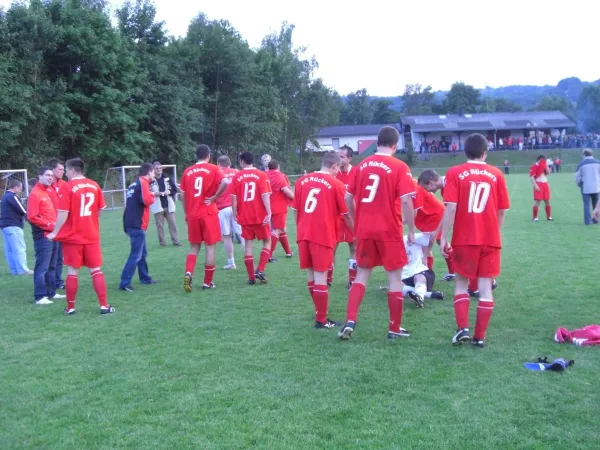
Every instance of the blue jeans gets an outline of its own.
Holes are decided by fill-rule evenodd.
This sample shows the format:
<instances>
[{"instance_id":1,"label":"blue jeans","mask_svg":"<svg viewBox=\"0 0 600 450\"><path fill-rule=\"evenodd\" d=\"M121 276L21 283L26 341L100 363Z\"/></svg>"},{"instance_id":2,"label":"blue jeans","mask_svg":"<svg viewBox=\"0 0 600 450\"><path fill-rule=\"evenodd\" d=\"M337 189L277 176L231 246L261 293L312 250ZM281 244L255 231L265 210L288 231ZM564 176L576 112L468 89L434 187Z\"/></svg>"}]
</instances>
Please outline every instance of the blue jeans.
<instances>
[{"instance_id":1,"label":"blue jeans","mask_svg":"<svg viewBox=\"0 0 600 450\"><path fill-rule=\"evenodd\" d=\"M591 213L596 206L598 201L598 193L586 194L582 193L584 210L584 222L587 226L593 222Z\"/></svg>"},{"instance_id":2,"label":"blue jeans","mask_svg":"<svg viewBox=\"0 0 600 450\"><path fill-rule=\"evenodd\" d=\"M55 275L58 250L58 243L43 238L34 240L35 260L34 277L34 297L35 301L39 300L45 297L52 298L56 294L55 283Z\"/></svg>"},{"instance_id":3,"label":"blue jeans","mask_svg":"<svg viewBox=\"0 0 600 450\"><path fill-rule=\"evenodd\" d=\"M64 285L64 281L62 278L63 267L64 263L63 260L62 245L58 242L58 247L57 260L55 276L55 286L57 289Z\"/></svg>"},{"instance_id":4,"label":"blue jeans","mask_svg":"<svg viewBox=\"0 0 600 450\"><path fill-rule=\"evenodd\" d=\"M27 264L26 253L26 245L25 245L23 229L16 226L2 228L2 232L4 237L4 246L6 259L9 266L10 272L13 275L22 275L29 271Z\"/></svg>"},{"instance_id":5,"label":"blue jeans","mask_svg":"<svg viewBox=\"0 0 600 450\"><path fill-rule=\"evenodd\" d=\"M146 235L145 230L133 228L126 228L126 232L130 239L131 247L130 253L121 275L120 287L123 288L130 285L137 267L139 277L141 284L149 284L153 281L149 274L146 260L147 254L146 241L145 237Z\"/></svg>"}]
</instances>

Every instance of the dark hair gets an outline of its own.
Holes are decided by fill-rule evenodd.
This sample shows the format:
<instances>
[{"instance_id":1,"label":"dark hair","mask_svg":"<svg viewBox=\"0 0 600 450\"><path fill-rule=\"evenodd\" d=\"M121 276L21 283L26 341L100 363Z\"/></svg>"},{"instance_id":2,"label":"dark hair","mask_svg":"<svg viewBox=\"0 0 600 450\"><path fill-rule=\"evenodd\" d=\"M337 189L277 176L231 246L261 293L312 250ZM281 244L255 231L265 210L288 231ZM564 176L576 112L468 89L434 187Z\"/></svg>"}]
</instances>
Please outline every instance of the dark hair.
<instances>
[{"instance_id":1,"label":"dark hair","mask_svg":"<svg viewBox=\"0 0 600 450\"><path fill-rule=\"evenodd\" d=\"M464 147L464 152L468 159L478 159L482 157L487 151L488 142L486 138L481 134L477 133L473 133L468 136L465 140Z\"/></svg>"},{"instance_id":2,"label":"dark hair","mask_svg":"<svg viewBox=\"0 0 600 450\"><path fill-rule=\"evenodd\" d=\"M13 179L9 181L8 186L8 190L13 189L16 187L22 186L22 182L16 179Z\"/></svg>"},{"instance_id":3,"label":"dark hair","mask_svg":"<svg viewBox=\"0 0 600 450\"><path fill-rule=\"evenodd\" d=\"M72 169L77 173L79 174L83 174L85 165L83 161L79 158L74 158L66 161L66 167Z\"/></svg>"},{"instance_id":4,"label":"dark hair","mask_svg":"<svg viewBox=\"0 0 600 450\"><path fill-rule=\"evenodd\" d=\"M352 148L348 145L344 145L337 150L339 151L346 150L346 156L351 159L354 154L354 152Z\"/></svg>"},{"instance_id":5,"label":"dark hair","mask_svg":"<svg viewBox=\"0 0 600 450\"><path fill-rule=\"evenodd\" d=\"M196 156L199 161L208 159L210 156L210 148L208 145L202 144L197 147L196 152Z\"/></svg>"},{"instance_id":6,"label":"dark hair","mask_svg":"<svg viewBox=\"0 0 600 450\"><path fill-rule=\"evenodd\" d=\"M584 157L588 157L593 156L593 151L590 149L586 149L588 148L584 149L583 154Z\"/></svg>"},{"instance_id":7,"label":"dark hair","mask_svg":"<svg viewBox=\"0 0 600 450\"><path fill-rule=\"evenodd\" d=\"M341 158L337 152L333 151L328 151L323 154L322 161L322 166L326 168L331 168L333 165L342 163L341 162Z\"/></svg>"},{"instance_id":8,"label":"dark hair","mask_svg":"<svg viewBox=\"0 0 600 450\"><path fill-rule=\"evenodd\" d=\"M42 176L48 171L52 171L52 169L50 167L46 166L41 166L38 170L38 176Z\"/></svg>"},{"instance_id":9,"label":"dark hair","mask_svg":"<svg viewBox=\"0 0 600 450\"><path fill-rule=\"evenodd\" d=\"M280 166L279 162L277 160L273 159L268 163L268 169L278 169Z\"/></svg>"},{"instance_id":10,"label":"dark hair","mask_svg":"<svg viewBox=\"0 0 600 450\"><path fill-rule=\"evenodd\" d=\"M544 160L546 159L544 155L542 154L538 156L536 160L537 161Z\"/></svg>"},{"instance_id":11,"label":"dark hair","mask_svg":"<svg viewBox=\"0 0 600 450\"><path fill-rule=\"evenodd\" d=\"M394 148L395 151L400 136L397 129L391 126L385 126L380 129L378 133L377 144L378 147L383 147Z\"/></svg>"},{"instance_id":12,"label":"dark hair","mask_svg":"<svg viewBox=\"0 0 600 450\"><path fill-rule=\"evenodd\" d=\"M240 154L240 160L246 164L250 165L253 164L254 160L254 155L250 152L244 152Z\"/></svg>"},{"instance_id":13,"label":"dark hair","mask_svg":"<svg viewBox=\"0 0 600 450\"><path fill-rule=\"evenodd\" d=\"M418 184L421 185L427 185L432 181L436 181L441 177L438 173L433 170L429 169L428 169L421 172L418 178Z\"/></svg>"},{"instance_id":14,"label":"dark hair","mask_svg":"<svg viewBox=\"0 0 600 450\"><path fill-rule=\"evenodd\" d=\"M56 158L51 158L45 162L44 166L46 166L50 168L50 170L54 170L58 165L64 165L64 163L60 160Z\"/></svg>"},{"instance_id":15,"label":"dark hair","mask_svg":"<svg viewBox=\"0 0 600 450\"><path fill-rule=\"evenodd\" d=\"M231 162L230 158L226 155L222 155L218 157L217 162L218 165L224 167L229 167L231 166Z\"/></svg>"},{"instance_id":16,"label":"dark hair","mask_svg":"<svg viewBox=\"0 0 600 450\"><path fill-rule=\"evenodd\" d=\"M153 165L150 163L144 163L140 166L139 171L139 176L145 176L149 174L150 172L154 170Z\"/></svg>"}]
</instances>

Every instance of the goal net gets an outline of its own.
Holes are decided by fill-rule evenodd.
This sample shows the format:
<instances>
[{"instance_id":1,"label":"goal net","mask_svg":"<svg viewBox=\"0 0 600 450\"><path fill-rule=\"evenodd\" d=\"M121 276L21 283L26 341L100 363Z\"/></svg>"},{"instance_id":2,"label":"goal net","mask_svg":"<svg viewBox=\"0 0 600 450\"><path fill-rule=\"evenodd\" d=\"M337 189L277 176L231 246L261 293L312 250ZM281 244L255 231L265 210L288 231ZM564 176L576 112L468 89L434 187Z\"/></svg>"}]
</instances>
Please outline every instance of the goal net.
<instances>
[{"instance_id":1,"label":"goal net","mask_svg":"<svg viewBox=\"0 0 600 450\"><path fill-rule=\"evenodd\" d=\"M124 208L127 188L133 183L138 176L139 166L121 166L108 169L105 179L103 190L106 205L108 210ZM177 171L177 165L160 165L163 169L163 177L168 177L174 180L178 186Z\"/></svg>"},{"instance_id":2,"label":"goal net","mask_svg":"<svg viewBox=\"0 0 600 450\"><path fill-rule=\"evenodd\" d=\"M10 169L8 170L0 170L0 202L6 191L9 189L12 180L17 180L21 182L23 187L23 193L21 197L23 200L24 205L27 198L30 190L28 185L28 181L29 181L26 169Z\"/></svg>"}]
</instances>

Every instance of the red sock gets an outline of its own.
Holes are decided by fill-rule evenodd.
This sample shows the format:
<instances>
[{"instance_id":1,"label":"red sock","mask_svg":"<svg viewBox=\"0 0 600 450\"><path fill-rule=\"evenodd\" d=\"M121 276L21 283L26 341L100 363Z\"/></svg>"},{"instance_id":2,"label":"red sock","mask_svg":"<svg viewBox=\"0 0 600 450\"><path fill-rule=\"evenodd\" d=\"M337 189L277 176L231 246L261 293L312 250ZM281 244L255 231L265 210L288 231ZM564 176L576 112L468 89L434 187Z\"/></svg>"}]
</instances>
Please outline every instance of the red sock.
<instances>
[{"instance_id":1,"label":"red sock","mask_svg":"<svg viewBox=\"0 0 600 450\"><path fill-rule=\"evenodd\" d=\"M352 321L356 322L359 308L364 296L365 292L365 285L358 283L353 283L353 284L349 291L348 300L346 321Z\"/></svg>"},{"instance_id":2,"label":"red sock","mask_svg":"<svg viewBox=\"0 0 600 450\"><path fill-rule=\"evenodd\" d=\"M389 322L389 331L397 333L400 332L401 322L402 322L403 304L403 296L402 292L388 292L388 304L390 321Z\"/></svg>"},{"instance_id":3,"label":"red sock","mask_svg":"<svg viewBox=\"0 0 600 450\"><path fill-rule=\"evenodd\" d=\"M316 322L325 323L327 319L328 305L328 291L326 285L315 285L313 291L313 299L315 306L315 312L316 310L315 318Z\"/></svg>"},{"instance_id":4,"label":"red sock","mask_svg":"<svg viewBox=\"0 0 600 450\"><path fill-rule=\"evenodd\" d=\"M470 290L474 292L478 291L478 279L476 278L472 278L474 279L469 279L468 290Z\"/></svg>"},{"instance_id":5,"label":"red sock","mask_svg":"<svg viewBox=\"0 0 600 450\"><path fill-rule=\"evenodd\" d=\"M258 271L263 272L264 272L266 266L270 257L271 253L270 249L263 248L260 255L259 263L258 267Z\"/></svg>"},{"instance_id":6,"label":"red sock","mask_svg":"<svg viewBox=\"0 0 600 450\"><path fill-rule=\"evenodd\" d=\"M208 286L210 286L213 280L213 278L215 270L215 265L205 265L204 284Z\"/></svg>"},{"instance_id":7,"label":"red sock","mask_svg":"<svg viewBox=\"0 0 600 450\"><path fill-rule=\"evenodd\" d=\"M476 318L475 333L473 337L484 341L487 328L491 317L493 312L494 304L493 300L480 299L478 303Z\"/></svg>"},{"instance_id":8,"label":"red sock","mask_svg":"<svg viewBox=\"0 0 600 450\"><path fill-rule=\"evenodd\" d=\"M537 206L533 206L533 219L536 219L538 217L538 213L539 207Z\"/></svg>"},{"instance_id":9,"label":"red sock","mask_svg":"<svg viewBox=\"0 0 600 450\"><path fill-rule=\"evenodd\" d=\"M545 207L546 217L549 218L551 217L551 207L550 205L546 205Z\"/></svg>"},{"instance_id":10,"label":"red sock","mask_svg":"<svg viewBox=\"0 0 600 450\"><path fill-rule=\"evenodd\" d=\"M274 252L279 238L278 237L277 235L273 234L271 236L271 244L270 257L273 257Z\"/></svg>"},{"instance_id":11,"label":"red sock","mask_svg":"<svg viewBox=\"0 0 600 450\"><path fill-rule=\"evenodd\" d=\"M333 279L334 265L332 264L328 271L327 276L327 283L331 284Z\"/></svg>"},{"instance_id":12,"label":"red sock","mask_svg":"<svg viewBox=\"0 0 600 450\"><path fill-rule=\"evenodd\" d=\"M428 256L427 259L427 267L431 270L433 270L434 258L433 256Z\"/></svg>"},{"instance_id":13,"label":"red sock","mask_svg":"<svg viewBox=\"0 0 600 450\"><path fill-rule=\"evenodd\" d=\"M459 294L454 296L454 307L456 323L458 329L469 328L469 304L470 300L468 294Z\"/></svg>"},{"instance_id":14,"label":"red sock","mask_svg":"<svg viewBox=\"0 0 600 450\"><path fill-rule=\"evenodd\" d=\"M244 263L246 267L249 279L250 280L255 280L254 262L253 257L254 256L245 256L244 259Z\"/></svg>"},{"instance_id":15,"label":"red sock","mask_svg":"<svg viewBox=\"0 0 600 450\"><path fill-rule=\"evenodd\" d=\"M107 289L105 279L103 273L100 271L96 271L91 274L92 278L93 287L97 295L99 303L101 307L108 307L107 300Z\"/></svg>"},{"instance_id":16,"label":"red sock","mask_svg":"<svg viewBox=\"0 0 600 450\"><path fill-rule=\"evenodd\" d=\"M292 254L288 239L287 233L285 232L284 232L280 234L279 239L280 242L287 256Z\"/></svg>"},{"instance_id":17,"label":"red sock","mask_svg":"<svg viewBox=\"0 0 600 450\"><path fill-rule=\"evenodd\" d=\"M446 257L445 259L447 266L449 275L450 274L455 274L453 262L451 258L452 257Z\"/></svg>"},{"instance_id":18,"label":"red sock","mask_svg":"<svg viewBox=\"0 0 600 450\"><path fill-rule=\"evenodd\" d=\"M66 288L65 286L67 305L67 309L71 309L75 307L75 302L76 296L78 289L78 276L74 275L68 275L65 282Z\"/></svg>"},{"instance_id":19,"label":"red sock","mask_svg":"<svg viewBox=\"0 0 600 450\"><path fill-rule=\"evenodd\" d=\"M314 281L307 281L307 285L309 292L311 296L311 298L313 297L314 283Z\"/></svg>"},{"instance_id":20,"label":"red sock","mask_svg":"<svg viewBox=\"0 0 600 450\"><path fill-rule=\"evenodd\" d=\"M192 274L194 273L197 257L197 255L193 254L188 254L186 258L185 268L185 272L188 273Z\"/></svg>"}]
</instances>

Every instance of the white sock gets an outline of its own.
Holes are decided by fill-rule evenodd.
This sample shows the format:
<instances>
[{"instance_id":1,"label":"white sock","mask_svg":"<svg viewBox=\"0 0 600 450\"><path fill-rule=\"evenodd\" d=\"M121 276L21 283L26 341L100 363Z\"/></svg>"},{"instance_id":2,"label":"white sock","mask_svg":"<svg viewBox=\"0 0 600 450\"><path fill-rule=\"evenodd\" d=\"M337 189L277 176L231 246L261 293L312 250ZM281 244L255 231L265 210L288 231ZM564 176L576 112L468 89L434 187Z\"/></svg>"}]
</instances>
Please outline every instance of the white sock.
<instances>
[{"instance_id":1,"label":"white sock","mask_svg":"<svg viewBox=\"0 0 600 450\"><path fill-rule=\"evenodd\" d=\"M417 284L415 288L415 292L422 298L424 298L427 291L426 286L425 284Z\"/></svg>"},{"instance_id":2,"label":"white sock","mask_svg":"<svg viewBox=\"0 0 600 450\"><path fill-rule=\"evenodd\" d=\"M356 269L357 265L357 263L355 259L349 259L349 269Z\"/></svg>"},{"instance_id":3,"label":"white sock","mask_svg":"<svg viewBox=\"0 0 600 450\"><path fill-rule=\"evenodd\" d=\"M403 288L403 295L407 295L410 292L415 292L415 288L404 285Z\"/></svg>"},{"instance_id":4,"label":"white sock","mask_svg":"<svg viewBox=\"0 0 600 450\"><path fill-rule=\"evenodd\" d=\"M426 292L424 298L431 298L431 292Z\"/></svg>"},{"instance_id":5,"label":"white sock","mask_svg":"<svg viewBox=\"0 0 600 450\"><path fill-rule=\"evenodd\" d=\"M232 259L228 259L228 261L227 259L228 265L235 265L235 261L232 257Z\"/></svg>"}]
</instances>

